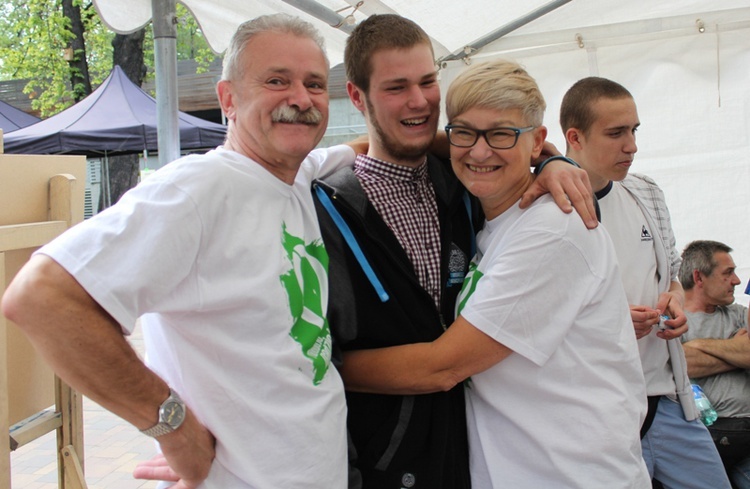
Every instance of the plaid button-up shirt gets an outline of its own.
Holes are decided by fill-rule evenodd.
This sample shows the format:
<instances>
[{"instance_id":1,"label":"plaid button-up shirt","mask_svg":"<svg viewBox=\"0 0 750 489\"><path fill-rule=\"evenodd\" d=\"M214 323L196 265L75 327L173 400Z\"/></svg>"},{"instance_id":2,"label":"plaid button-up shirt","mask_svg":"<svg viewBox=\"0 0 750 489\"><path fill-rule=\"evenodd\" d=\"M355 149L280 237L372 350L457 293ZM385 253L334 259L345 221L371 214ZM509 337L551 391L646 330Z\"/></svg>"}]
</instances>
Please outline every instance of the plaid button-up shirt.
<instances>
[{"instance_id":1,"label":"plaid button-up shirt","mask_svg":"<svg viewBox=\"0 0 750 489\"><path fill-rule=\"evenodd\" d=\"M422 164L415 168L390 163L363 155L358 155L354 167L354 171L370 201L401 244L412 264L421 285L432 297L439 308L441 289L440 265L441 249L437 202L434 189L428 175L426 158Z\"/></svg>"}]
</instances>

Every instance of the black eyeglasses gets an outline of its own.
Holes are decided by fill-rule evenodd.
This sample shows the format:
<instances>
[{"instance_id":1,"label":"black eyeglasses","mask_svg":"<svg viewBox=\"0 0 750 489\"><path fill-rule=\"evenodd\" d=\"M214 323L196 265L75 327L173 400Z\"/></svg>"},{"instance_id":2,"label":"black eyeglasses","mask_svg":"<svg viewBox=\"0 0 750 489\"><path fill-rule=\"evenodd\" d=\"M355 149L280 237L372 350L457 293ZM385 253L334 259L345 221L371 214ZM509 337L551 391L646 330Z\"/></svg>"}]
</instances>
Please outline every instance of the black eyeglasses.
<instances>
[{"instance_id":1,"label":"black eyeglasses","mask_svg":"<svg viewBox=\"0 0 750 489\"><path fill-rule=\"evenodd\" d=\"M462 126L449 124L445 128L449 142L456 147L467 148L474 146L477 142L480 136L483 136L489 147L496 149L509 149L515 146L521 134L535 129L535 125L522 128L506 127L498 127L485 130L480 130Z\"/></svg>"}]
</instances>

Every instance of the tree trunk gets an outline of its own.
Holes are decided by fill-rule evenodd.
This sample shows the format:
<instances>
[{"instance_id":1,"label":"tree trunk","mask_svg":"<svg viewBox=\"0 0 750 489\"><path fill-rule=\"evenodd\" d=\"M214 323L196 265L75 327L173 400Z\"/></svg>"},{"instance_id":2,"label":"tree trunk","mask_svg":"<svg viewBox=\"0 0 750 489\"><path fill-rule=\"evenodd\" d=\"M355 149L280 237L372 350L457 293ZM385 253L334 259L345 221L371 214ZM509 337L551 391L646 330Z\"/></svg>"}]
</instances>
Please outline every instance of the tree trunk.
<instances>
[{"instance_id":1,"label":"tree trunk","mask_svg":"<svg viewBox=\"0 0 750 489\"><path fill-rule=\"evenodd\" d=\"M70 21L70 29L74 37L71 41L69 54L73 57L68 61L71 68L70 80L76 102L82 100L92 92L86 56L84 37L84 27L81 18L81 12L78 5L73 5L74 0L62 0L62 5L63 13Z\"/></svg>"},{"instance_id":2,"label":"tree trunk","mask_svg":"<svg viewBox=\"0 0 750 489\"><path fill-rule=\"evenodd\" d=\"M138 154L128 154L130 155L112 156L108 157L109 173L109 189L110 197L107 202L107 189L103 189L100 195L99 210L103 210L111 204L115 204L122 196L127 191L137 185L139 178L140 171Z\"/></svg>"},{"instance_id":3,"label":"tree trunk","mask_svg":"<svg viewBox=\"0 0 750 489\"><path fill-rule=\"evenodd\" d=\"M146 71L146 66L144 63L144 58L143 47L145 35L145 27L135 32L126 35L116 34L112 42L113 46L113 64L120 66L128 78L137 85L141 87Z\"/></svg>"},{"instance_id":4,"label":"tree trunk","mask_svg":"<svg viewBox=\"0 0 750 489\"><path fill-rule=\"evenodd\" d=\"M145 34L145 28L130 34L125 35L117 34L113 41L113 65L119 65L129 79L141 87L146 71L146 67L144 63L143 45ZM109 203L113 204L117 202L123 194L138 183L139 173L139 156L135 154L121 156L109 157L110 202L105 202L106 192L102 192L99 209L103 210Z\"/></svg>"}]
</instances>

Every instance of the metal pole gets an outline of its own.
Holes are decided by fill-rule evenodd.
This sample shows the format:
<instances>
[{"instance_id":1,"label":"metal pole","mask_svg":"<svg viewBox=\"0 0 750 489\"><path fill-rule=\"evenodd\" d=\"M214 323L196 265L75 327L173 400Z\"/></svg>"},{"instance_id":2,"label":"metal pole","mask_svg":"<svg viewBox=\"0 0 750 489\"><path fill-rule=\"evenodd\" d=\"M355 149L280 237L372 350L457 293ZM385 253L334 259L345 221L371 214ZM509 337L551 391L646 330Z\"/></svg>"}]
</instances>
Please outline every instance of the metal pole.
<instances>
[{"instance_id":1,"label":"metal pole","mask_svg":"<svg viewBox=\"0 0 750 489\"><path fill-rule=\"evenodd\" d=\"M351 33L354 27L354 25L347 23L347 19L336 12L320 4L313 0L281 0L284 2L322 21L347 33Z\"/></svg>"},{"instance_id":2,"label":"metal pole","mask_svg":"<svg viewBox=\"0 0 750 489\"><path fill-rule=\"evenodd\" d=\"M554 0L540 7L524 16L520 17L480 38L468 45L460 51L443 57L436 61L439 67L443 62L466 58L467 56L480 50L488 44L514 31L564 5L573 0Z\"/></svg>"},{"instance_id":3,"label":"metal pole","mask_svg":"<svg viewBox=\"0 0 750 489\"><path fill-rule=\"evenodd\" d=\"M158 166L161 167L180 157L179 125L178 119L177 65L176 54L176 0L152 0L152 16L154 36L154 49L156 76L157 128L158 140Z\"/></svg>"}]
</instances>

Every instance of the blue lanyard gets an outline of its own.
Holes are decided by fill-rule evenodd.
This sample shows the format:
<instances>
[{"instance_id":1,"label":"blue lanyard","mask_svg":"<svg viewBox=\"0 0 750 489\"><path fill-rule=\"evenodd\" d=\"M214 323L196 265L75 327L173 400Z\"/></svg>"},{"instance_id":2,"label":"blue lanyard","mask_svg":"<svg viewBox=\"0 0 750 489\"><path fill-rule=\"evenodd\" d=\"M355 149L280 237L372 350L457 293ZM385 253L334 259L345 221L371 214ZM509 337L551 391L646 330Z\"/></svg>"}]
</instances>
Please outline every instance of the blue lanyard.
<instances>
[{"instance_id":1,"label":"blue lanyard","mask_svg":"<svg viewBox=\"0 0 750 489\"><path fill-rule=\"evenodd\" d=\"M338 211L333 205L329 196L319 185L314 185L316 193L321 203L329 214L341 233L376 292L382 302L388 302L389 296L382 285L366 258L348 225L344 220Z\"/></svg>"}]
</instances>

